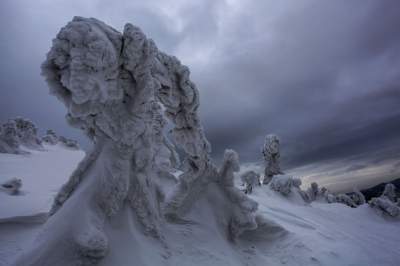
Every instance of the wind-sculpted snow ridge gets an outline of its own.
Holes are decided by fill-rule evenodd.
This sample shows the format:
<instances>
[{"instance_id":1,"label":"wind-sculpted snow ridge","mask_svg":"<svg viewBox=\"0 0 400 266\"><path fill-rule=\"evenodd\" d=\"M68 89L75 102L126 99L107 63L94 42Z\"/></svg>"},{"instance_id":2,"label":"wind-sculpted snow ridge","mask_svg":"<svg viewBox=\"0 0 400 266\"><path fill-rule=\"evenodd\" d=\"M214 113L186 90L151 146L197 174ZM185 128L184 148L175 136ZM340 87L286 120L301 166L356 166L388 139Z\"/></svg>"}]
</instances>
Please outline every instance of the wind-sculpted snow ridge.
<instances>
[{"instance_id":1,"label":"wind-sculpted snow ridge","mask_svg":"<svg viewBox=\"0 0 400 266\"><path fill-rule=\"evenodd\" d=\"M371 199L369 202L369 206L381 213L392 217L396 217L400 216L400 199L398 199L395 193L396 187L392 184L388 183L390 184L386 184L384 191L380 197L376 197Z\"/></svg>"},{"instance_id":2,"label":"wind-sculpted snow ridge","mask_svg":"<svg viewBox=\"0 0 400 266\"><path fill-rule=\"evenodd\" d=\"M264 145L262 151L264 158L266 162L266 167L265 167L263 184L267 184L271 181L273 176L283 174L280 168L280 142L279 137L273 134L270 134L266 136Z\"/></svg>"},{"instance_id":3,"label":"wind-sculpted snow ridge","mask_svg":"<svg viewBox=\"0 0 400 266\"><path fill-rule=\"evenodd\" d=\"M195 85L189 80L189 69L181 64L177 58L159 52L153 41L147 38L140 29L127 23L122 34L97 19L76 17L57 34L41 69L52 92L68 109L67 119L70 125L82 129L94 143L94 148L79 165L56 197L48 220L34 245L19 258L17 265L51 265L95 265L116 248L111 246L114 235L108 235L111 224L125 220L132 223L127 230L153 237L168 246L162 229L165 225L165 217L172 222L184 221L185 215L196 206L196 202L206 197L222 196L223 208L215 213L223 213L220 221L228 238L233 240L244 231L256 228L255 212L258 205L233 186L233 172L238 170L238 155L232 151L226 151L223 166L218 170L210 161L210 145L206 139L198 117L199 95ZM163 115L173 123L171 134L174 142L185 154L184 173L180 175L176 187L167 200L157 181L167 166L159 156L161 149L167 149L175 167L179 163L172 146L165 138ZM211 204L209 208L217 208ZM129 231L122 234L129 235Z\"/></svg>"}]
</instances>

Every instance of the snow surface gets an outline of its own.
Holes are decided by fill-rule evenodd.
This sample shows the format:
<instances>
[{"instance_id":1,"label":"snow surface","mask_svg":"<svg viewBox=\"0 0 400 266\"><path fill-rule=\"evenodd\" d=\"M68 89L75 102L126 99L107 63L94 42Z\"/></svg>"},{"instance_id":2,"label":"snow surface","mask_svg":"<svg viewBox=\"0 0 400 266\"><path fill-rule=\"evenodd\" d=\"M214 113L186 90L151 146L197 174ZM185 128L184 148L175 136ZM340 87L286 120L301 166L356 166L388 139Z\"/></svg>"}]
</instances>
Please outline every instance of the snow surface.
<instances>
[{"instance_id":1,"label":"snow surface","mask_svg":"<svg viewBox=\"0 0 400 266\"><path fill-rule=\"evenodd\" d=\"M28 216L43 212L47 212L50 208L54 197L62 185L67 179L78 163L83 158L85 154L82 150L78 150L65 148L62 144L50 145L44 144L45 151L29 150L29 154L20 155L0 153L0 183L15 177L22 179L21 194L12 196L0 190L0 222L17 217Z\"/></svg>"},{"instance_id":2,"label":"snow surface","mask_svg":"<svg viewBox=\"0 0 400 266\"><path fill-rule=\"evenodd\" d=\"M235 242L227 242L226 235L221 233L219 222L221 214L214 212L222 208L212 208L211 206L224 204L223 194L213 193L219 189L212 183L206 192L209 196L204 195L196 201L194 211L189 212L180 223L164 225L165 238L163 242L144 235L133 223L137 223L132 212L119 212L123 217L116 217L105 229L110 238L109 243L113 248L99 264L112 266L145 265L282 265L371 265L396 266L400 264L400 220L382 216L366 204L355 209L336 203L330 204L318 202L306 204L298 193L291 193L286 197L272 190L267 186L255 187L249 197L258 202L258 218L259 229L246 233ZM1 266L10 265L16 255L29 245L35 245L35 240L40 228L40 221L35 220L36 215L49 209L55 193L67 179L84 155L82 151L70 150L57 145L46 147L47 151L34 151L28 155L10 155L0 154L0 179L17 176L23 179L22 195L16 197L0 192L0 262ZM238 188L242 184L238 174L234 182Z\"/></svg>"}]
</instances>

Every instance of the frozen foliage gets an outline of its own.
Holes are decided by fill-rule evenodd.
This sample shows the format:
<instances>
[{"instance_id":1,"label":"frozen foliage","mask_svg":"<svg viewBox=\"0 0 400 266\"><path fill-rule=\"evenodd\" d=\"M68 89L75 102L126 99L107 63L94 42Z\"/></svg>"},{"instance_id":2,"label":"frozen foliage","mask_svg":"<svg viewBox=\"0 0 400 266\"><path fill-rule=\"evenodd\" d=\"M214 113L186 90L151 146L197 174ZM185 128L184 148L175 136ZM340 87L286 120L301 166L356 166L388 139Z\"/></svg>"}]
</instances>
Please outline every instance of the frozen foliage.
<instances>
[{"instance_id":1,"label":"frozen foliage","mask_svg":"<svg viewBox=\"0 0 400 266\"><path fill-rule=\"evenodd\" d=\"M43 67L42 72L53 94L64 103L68 110L67 119L72 126L82 129L95 144L93 151L89 152L56 196L49 218L36 244L19 259L18 265L50 265L59 265L60 261L68 261L67 265L90 265L98 263L109 251L109 238L104 228L121 212L135 220L133 227L147 235L163 240L163 234L160 228L166 216L173 221L186 213L201 196L213 196L213 186L223 197L229 207L221 219L226 220L230 239L234 239L245 230L257 228L254 214L258 205L233 186L233 172L238 170L238 155L232 151L226 151L223 167L219 171L209 160L210 146L204 135L198 116L199 96L196 88L189 78L189 70L176 59L159 51L152 40L148 39L140 29L127 23L122 34L97 19L76 17L57 34ZM157 182L165 165L161 153L168 154L161 150L168 149L171 167L179 163L174 150L163 134L163 114L173 123L171 134L175 144L185 153L185 171L179 178L179 182L167 203L163 202L165 197ZM72 218L73 222L64 223Z\"/></svg>"},{"instance_id":2,"label":"frozen foliage","mask_svg":"<svg viewBox=\"0 0 400 266\"><path fill-rule=\"evenodd\" d=\"M278 136L271 134L266 136L264 145L262 151L266 164L263 183L268 184L271 180L274 175L283 174L281 171L280 166L280 141L278 137Z\"/></svg>"},{"instance_id":3,"label":"frozen foliage","mask_svg":"<svg viewBox=\"0 0 400 266\"><path fill-rule=\"evenodd\" d=\"M243 173L240 177L240 178L242 182L244 186L245 184L245 193L251 193L254 186L255 188L256 184L258 186L260 186L260 175L257 173L251 170Z\"/></svg>"},{"instance_id":4,"label":"frozen foliage","mask_svg":"<svg viewBox=\"0 0 400 266\"><path fill-rule=\"evenodd\" d=\"M0 183L0 188L8 193L12 195L15 195L19 193L22 186L22 180L18 178L13 178L11 179L6 181L1 184Z\"/></svg>"},{"instance_id":5,"label":"frozen foliage","mask_svg":"<svg viewBox=\"0 0 400 266\"><path fill-rule=\"evenodd\" d=\"M371 199L369 202L369 206L384 214L388 215L392 217L396 217L400 215L400 201L396 196L395 192L396 188L393 184L388 183L385 187L384 191L380 197L376 197Z\"/></svg>"},{"instance_id":6,"label":"frozen foliage","mask_svg":"<svg viewBox=\"0 0 400 266\"><path fill-rule=\"evenodd\" d=\"M286 196L290 194L295 187L298 191L301 184L301 180L297 178L287 175L277 175L272 178L272 179L270 183L270 188L275 191L279 192L283 195Z\"/></svg>"}]
</instances>

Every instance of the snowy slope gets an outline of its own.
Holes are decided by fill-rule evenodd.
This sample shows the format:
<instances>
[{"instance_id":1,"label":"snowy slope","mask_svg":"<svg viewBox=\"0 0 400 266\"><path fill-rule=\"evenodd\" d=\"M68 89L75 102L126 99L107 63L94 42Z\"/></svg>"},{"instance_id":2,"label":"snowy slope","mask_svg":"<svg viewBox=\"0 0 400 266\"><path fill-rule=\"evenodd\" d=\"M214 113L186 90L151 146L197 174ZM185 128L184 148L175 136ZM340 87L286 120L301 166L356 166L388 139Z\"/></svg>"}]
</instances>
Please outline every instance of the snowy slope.
<instances>
[{"instance_id":1,"label":"snowy slope","mask_svg":"<svg viewBox=\"0 0 400 266\"><path fill-rule=\"evenodd\" d=\"M48 211L51 205L54 196L61 186L67 179L78 163L84 156L84 152L80 150L76 150L67 148L60 144L55 145L45 145L45 151L29 150L29 154L19 155L0 153L0 183L1 183L13 177L21 178L23 183L21 190L21 195L11 196L0 190L0 222L9 219L22 216L27 216Z\"/></svg>"},{"instance_id":2,"label":"snowy slope","mask_svg":"<svg viewBox=\"0 0 400 266\"><path fill-rule=\"evenodd\" d=\"M381 217L366 205L353 209L344 205L320 203L304 204L299 195L292 193L287 199L265 186L254 188L252 196L259 204L259 220L260 228L253 232L248 233L234 243L228 241L224 231L225 225L221 224L220 214L212 210L221 209L210 207L224 202L212 188L207 189L208 195L203 195L197 200L195 208L185 216L185 220L175 224L166 223L163 228L164 236L162 241L147 237L137 230L134 234L125 234L135 230L133 215L131 208L125 208L119 213L121 217L107 227L110 244L113 248L100 265L122 266L135 265L175 265L179 266L198 265L361 265L381 265L393 266L400 265L400 221ZM3 221L0 225L0 265L9 265L13 257L27 245L34 245L35 236L40 230L40 223L27 223L30 219L23 219L24 224L5 219L12 217L32 215L48 210L55 192L66 179L84 155L81 151L67 150L59 146L46 146L47 152L34 152L30 155L0 155L0 178L15 176L22 178L24 183L23 189L25 193L21 196L11 196L1 193L0 212Z\"/></svg>"}]
</instances>

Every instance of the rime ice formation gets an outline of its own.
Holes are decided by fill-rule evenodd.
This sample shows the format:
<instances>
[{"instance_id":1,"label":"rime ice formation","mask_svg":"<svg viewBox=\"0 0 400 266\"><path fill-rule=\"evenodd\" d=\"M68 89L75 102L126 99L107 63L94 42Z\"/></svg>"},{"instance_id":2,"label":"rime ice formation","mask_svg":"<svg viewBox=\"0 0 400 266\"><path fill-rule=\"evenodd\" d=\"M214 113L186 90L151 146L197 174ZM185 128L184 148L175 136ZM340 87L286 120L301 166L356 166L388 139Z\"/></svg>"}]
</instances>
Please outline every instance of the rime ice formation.
<instances>
[{"instance_id":1,"label":"rime ice formation","mask_svg":"<svg viewBox=\"0 0 400 266\"><path fill-rule=\"evenodd\" d=\"M393 184L389 183L385 185L385 187L384 191L380 197L376 197L371 199L369 202L369 206L380 212L380 213L388 215L392 217L398 217L400 214L400 199L397 199L397 197L395 193L396 188Z\"/></svg>"},{"instance_id":2,"label":"rime ice formation","mask_svg":"<svg viewBox=\"0 0 400 266\"><path fill-rule=\"evenodd\" d=\"M270 188L275 191L279 192L283 195L286 196L290 194L295 187L298 190L300 190L301 182L301 180L297 178L287 175L278 175L274 176L269 184Z\"/></svg>"},{"instance_id":3,"label":"rime ice formation","mask_svg":"<svg viewBox=\"0 0 400 266\"><path fill-rule=\"evenodd\" d=\"M243 173L240 177L240 178L242 182L245 186L245 193L251 193L254 186L255 188L256 184L258 186L260 186L260 175L255 172L250 170Z\"/></svg>"},{"instance_id":4,"label":"rime ice formation","mask_svg":"<svg viewBox=\"0 0 400 266\"><path fill-rule=\"evenodd\" d=\"M127 23L122 34L97 19L76 17L58 32L41 70L52 92L68 109L67 119L70 125L82 129L94 143L94 148L83 160L57 195L43 232L33 247L20 257L17 265L24 265L28 260L30 265L62 265L59 261L68 261L68 265L94 265L105 257L113 248L110 244L106 229L116 216L130 217L129 221L134 220L135 231L164 242L163 229L165 218L172 223L182 221L198 200L205 197L221 197L225 211L221 210L220 223L226 227L227 237L233 240L244 231L256 228L255 212L258 205L233 186L233 172L238 170L238 156L234 151L226 150L222 168L218 170L209 160L210 146L204 135L198 116L199 92L189 78L189 70L175 58L159 51L153 42L144 35L140 29ZM167 154L178 165L178 160L173 148L166 140L163 130L165 116L173 125L171 133L174 142L185 154L184 173L180 175L178 183L167 200L157 181L165 165L162 158Z\"/></svg>"},{"instance_id":5,"label":"rime ice formation","mask_svg":"<svg viewBox=\"0 0 400 266\"><path fill-rule=\"evenodd\" d=\"M278 136L271 134L266 136L264 145L262 151L264 158L266 162L266 166L265 168L263 184L268 184L271 180L274 175L284 174L281 172L280 165L280 141L278 137Z\"/></svg>"},{"instance_id":6,"label":"rime ice formation","mask_svg":"<svg viewBox=\"0 0 400 266\"><path fill-rule=\"evenodd\" d=\"M5 191L11 195L15 195L19 193L22 186L22 180L18 178L13 178L11 179L6 181L1 184L0 183L0 188Z\"/></svg>"}]
</instances>

